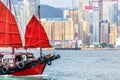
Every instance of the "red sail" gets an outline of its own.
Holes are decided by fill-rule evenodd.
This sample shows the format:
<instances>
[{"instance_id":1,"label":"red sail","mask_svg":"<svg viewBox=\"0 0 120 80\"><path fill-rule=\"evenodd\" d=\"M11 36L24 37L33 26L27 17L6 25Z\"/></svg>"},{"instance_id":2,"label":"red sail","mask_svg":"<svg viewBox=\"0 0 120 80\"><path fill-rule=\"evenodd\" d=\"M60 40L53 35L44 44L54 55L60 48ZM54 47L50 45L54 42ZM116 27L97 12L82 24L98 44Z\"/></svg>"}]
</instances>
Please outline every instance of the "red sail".
<instances>
[{"instance_id":1,"label":"red sail","mask_svg":"<svg viewBox=\"0 0 120 80\"><path fill-rule=\"evenodd\" d=\"M43 27L34 15L33 15L30 21L26 27L25 40L25 48L38 48L36 47L44 48L51 47L50 42L49 44L49 40L45 31Z\"/></svg>"},{"instance_id":2,"label":"red sail","mask_svg":"<svg viewBox=\"0 0 120 80\"><path fill-rule=\"evenodd\" d=\"M7 10L9 9L0 1L0 47L13 47L17 48L22 47L22 42L18 28L16 21L13 15L10 11L11 10Z\"/></svg>"}]
</instances>

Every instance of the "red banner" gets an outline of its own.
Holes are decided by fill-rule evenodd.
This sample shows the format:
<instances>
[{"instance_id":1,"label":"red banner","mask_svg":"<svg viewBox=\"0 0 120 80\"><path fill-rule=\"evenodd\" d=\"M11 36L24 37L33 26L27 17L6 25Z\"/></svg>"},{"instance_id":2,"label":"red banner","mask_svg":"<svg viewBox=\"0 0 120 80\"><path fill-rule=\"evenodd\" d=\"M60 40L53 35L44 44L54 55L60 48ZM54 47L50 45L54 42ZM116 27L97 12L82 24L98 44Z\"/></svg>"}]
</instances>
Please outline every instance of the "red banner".
<instances>
[{"instance_id":1,"label":"red banner","mask_svg":"<svg viewBox=\"0 0 120 80\"><path fill-rule=\"evenodd\" d=\"M85 6L85 10L86 9L90 10L94 8L91 6Z\"/></svg>"}]
</instances>

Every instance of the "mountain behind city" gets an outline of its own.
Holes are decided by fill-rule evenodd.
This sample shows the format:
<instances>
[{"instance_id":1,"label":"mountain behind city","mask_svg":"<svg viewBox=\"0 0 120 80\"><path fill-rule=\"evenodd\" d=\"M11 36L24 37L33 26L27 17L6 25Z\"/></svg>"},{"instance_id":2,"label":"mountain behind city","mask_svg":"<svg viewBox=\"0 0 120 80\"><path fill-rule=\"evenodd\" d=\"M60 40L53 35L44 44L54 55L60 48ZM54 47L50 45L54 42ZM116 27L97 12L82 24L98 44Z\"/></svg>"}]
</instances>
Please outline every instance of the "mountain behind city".
<instances>
[{"instance_id":1,"label":"mountain behind city","mask_svg":"<svg viewBox=\"0 0 120 80\"><path fill-rule=\"evenodd\" d=\"M41 13L40 11L41 17L42 18L62 18L63 16L63 10L61 8L57 8L46 5L42 5L44 4L40 5L41 8L40 9Z\"/></svg>"}]
</instances>

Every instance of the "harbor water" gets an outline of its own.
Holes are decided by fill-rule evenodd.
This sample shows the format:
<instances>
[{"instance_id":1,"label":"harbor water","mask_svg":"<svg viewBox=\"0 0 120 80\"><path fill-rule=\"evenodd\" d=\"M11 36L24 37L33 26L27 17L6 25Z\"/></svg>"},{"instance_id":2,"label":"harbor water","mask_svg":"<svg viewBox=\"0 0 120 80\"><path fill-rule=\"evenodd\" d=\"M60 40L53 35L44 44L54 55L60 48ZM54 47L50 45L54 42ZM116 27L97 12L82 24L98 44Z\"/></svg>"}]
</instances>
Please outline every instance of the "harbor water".
<instances>
[{"instance_id":1,"label":"harbor water","mask_svg":"<svg viewBox=\"0 0 120 80\"><path fill-rule=\"evenodd\" d=\"M11 76L0 76L0 80L120 80L120 50L56 50L54 51L55 53L53 54L58 54L62 57L60 59L53 61L51 66L49 66L47 65L43 74L42 75L24 76L19 77ZM44 51L44 53L50 52L54 52L52 51ZM35 55L37 55L36 53Z\"/></svg>"}]
</instances>

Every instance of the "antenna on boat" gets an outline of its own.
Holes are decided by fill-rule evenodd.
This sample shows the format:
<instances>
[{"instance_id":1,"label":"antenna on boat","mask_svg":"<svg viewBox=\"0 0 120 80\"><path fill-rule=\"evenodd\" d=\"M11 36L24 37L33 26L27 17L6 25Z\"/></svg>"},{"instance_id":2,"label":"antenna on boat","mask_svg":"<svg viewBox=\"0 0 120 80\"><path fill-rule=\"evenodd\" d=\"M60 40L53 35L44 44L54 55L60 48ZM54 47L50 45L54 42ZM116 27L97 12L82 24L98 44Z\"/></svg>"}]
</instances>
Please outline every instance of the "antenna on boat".
<instances>
[{"instance_id":1,"label":"antenna on boat","mask_svg":"<svg viewBox=\"0 0 120 80\"><path fill-rule=\"evenodd\" d=\"M40 14L40 4L38 7L38 16L40 24L41 22L40 17L41 19ZM40 48L40 58L42 58L42 48Z\"/></svg>"}]
</instances>

